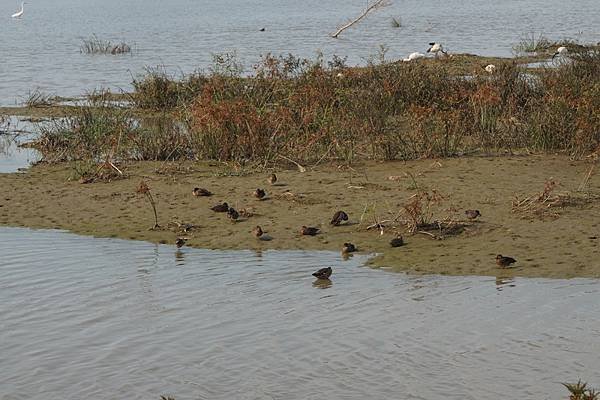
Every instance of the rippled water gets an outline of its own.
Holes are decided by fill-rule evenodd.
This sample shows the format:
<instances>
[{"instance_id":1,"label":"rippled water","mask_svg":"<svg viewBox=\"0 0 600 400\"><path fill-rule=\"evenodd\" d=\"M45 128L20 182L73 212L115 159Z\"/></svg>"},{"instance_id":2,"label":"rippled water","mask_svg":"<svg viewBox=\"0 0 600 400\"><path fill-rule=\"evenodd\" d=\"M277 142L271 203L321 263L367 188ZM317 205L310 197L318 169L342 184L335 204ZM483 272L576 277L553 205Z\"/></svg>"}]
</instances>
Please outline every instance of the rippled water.
<instances>
[{"instance_id":1,"label":"rippled water","mask_svg":"<svg viewBox=\"0 0 600 400\"><path fill-rule=\"evenodd\" d=\"M600 9L597 0L578 0L575 7L571 2L556 0L472 0L468 1L402 0L372 14L363 22L347 31L338 40L328 37L336 28L361 12L366 4L365 0L296 1L240 0L205 1L187 0L72 0L32 1L25 5L25 15L19 21L9 17L18 9L20 0L0 2L0 55L0 104L13 104L27 95L28 91L38 87L47 92L67 96L76 96L99 86L128 89L132 76L141 73L145 66L165 65L169 71L190 71L211 65L212 54L235 51L248 68L263 54L270 52L277 54L290 53L313 58L319 50L327 57L336 54L347 57L351 64L363 63L383 45L389 48L387 56L395 60L414 51L425 51L429 41L441 41L452 51L491 55L510 55L512 47L522 36L542 33L552 39L572 38L587 42L600 40ZM118 56L91 56L79 53L82 38L88 38L93 34L104 40L129 42L134 48L133 54ZM403 27L397 29L391 27L391 17L400 18Z\"/></svg>"},{"instance_id":2,"label":"rippled water","mask_svg":"<svg viewBox=\"0 0 600 400\"><path fill-rule=\"evenodd\" d=\"M338 254L328 252L270 251L211 251L118 240L89 238L55 231L34 231L17 228L0 228L0 384L3 399L113 398L146 399L169 393L179 399L390 399L470 399L507 398L564 399L564 391L559 382L582 378L597 386L600 363L600 282L595 280L507 280L484 277L409 276L361 267L363 256L344 261ZM326 264L334 267L331 287L315 286L309 273Z\"/></svg>"},{"instance_id":3,"label":"rippled water","mask_svg":"<svg viewBox=\"0 0 600 400\"><path fill-rule=\"evenodd\" d=\"M0 173L8 173L15 172L22 168L26 168L33 163L39 161L41 156L36 150L29 148L18 146L29 141L30 141L36 136L34 127L32 123L25 121L21 121L15 117L10 117L0 125Z\"/></svg>"}]
</instances>

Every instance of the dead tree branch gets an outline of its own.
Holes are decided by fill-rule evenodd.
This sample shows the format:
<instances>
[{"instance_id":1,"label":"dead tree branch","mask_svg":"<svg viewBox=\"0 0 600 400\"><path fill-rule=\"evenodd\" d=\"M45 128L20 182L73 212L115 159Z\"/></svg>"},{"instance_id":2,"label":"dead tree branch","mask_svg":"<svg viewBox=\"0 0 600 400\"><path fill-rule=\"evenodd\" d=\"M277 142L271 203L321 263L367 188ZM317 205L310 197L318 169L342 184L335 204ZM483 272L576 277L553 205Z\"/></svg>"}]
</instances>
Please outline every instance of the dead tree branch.
<instances>
[{"instance_id":1,"label":"dead tree branch","mask_svg":"<svg viewBox=\"0 0 600 400\"><path fill-rule=\"evenodd\" d=\"M364 12L356 18L339 28L336 32L331 35L333 38L337 38L343 31L362 20L369 13L374 10L388 6L391 4L389 0L377 0L370 5L368 5Z\"/></svg>"}]
</instances>

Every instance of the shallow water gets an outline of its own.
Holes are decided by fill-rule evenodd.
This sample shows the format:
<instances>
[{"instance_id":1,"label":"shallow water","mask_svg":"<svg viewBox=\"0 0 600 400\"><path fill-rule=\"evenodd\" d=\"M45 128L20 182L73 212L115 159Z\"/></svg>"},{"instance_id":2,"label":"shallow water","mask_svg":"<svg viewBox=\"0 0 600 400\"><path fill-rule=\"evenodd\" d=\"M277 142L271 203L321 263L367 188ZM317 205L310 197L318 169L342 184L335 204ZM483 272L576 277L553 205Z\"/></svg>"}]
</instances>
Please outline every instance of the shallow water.
<instances>
[{"instance_id":1,"label":"shallow water","mask_svg":"<svg viewBox=\"0 0 600 400\"><path fill-rule=\"evenodd\" d=\"M366 4L365 0L302 1L230 0L207 2L188 0L159 1L155 0L58 0L41 2L33 1L26 4L24 18L17 20L9 18L19 7L20 0L0 2L0 52L2 59L0 66L0 104L7 105L22 101L29 91L39 87L42 91L63 96L77 96L100 87L129 89L132 75L142 73L145 66L165 65L169 72L187 71L210 66L213 53L236 52L248 69L264 53L291 54L313 58L319 50L327 57L336 54L347 58L350 64L361 64L377 53L380 45L388 47L387 58L397 59L415 51L425 52L430 41L442 41L450 51L490 55L511 55L511 47L522 37L543 34L552 39L570 38L586 42L600 40L598 0L578 0L576 8L569 2L554 0L490 0L452 1L417 0L395 1L391 6L370 14L365 21L342 34L338 40L328 37L336 28L360 13ZM91 56L79 53L82 38L88 38L93 34L104 40L128 42L135 49L131 55L111 56ZM396 29L391 26L391 17L400 18L403 27Z\"/></svg>"},{"instance_id":2,"label":"shallow water","mask_svg":"<svg viewBox=\"0 0 600 400\"><path fill-rule=\"evenodd\" d=\"M3 366L0 370L0 385L4 399L95 398L149 399L167 393L179 399L265 399L353 399L376 398L435 399L527 398L563 399L565 391L558 382L582 379L597 380L600 346L600 282L596 280L508 280L480 277L409 276L361 267L364 256L343 261L337 253L288 251L212 251L119 240L89 238L56 231L35 231L18 228L0 228L0 352ZM334 267L331 287L315 286L309 273L326 264Z\"/></svg>"},{"instance_id":3,"label":"shallow water","mask_svg":"<svg viewBox=\"0 0 600 400\"><path fill-rule=\"evenodd\" d=\"M32 140L36 135L34 126L31 122L21 121L17 117L12 117L7 120L8 124L0 125L0 173L8 173L15 172L27 167L41 159L41 155L34 149L18 146Z\"/></svg>"}]
</instances>

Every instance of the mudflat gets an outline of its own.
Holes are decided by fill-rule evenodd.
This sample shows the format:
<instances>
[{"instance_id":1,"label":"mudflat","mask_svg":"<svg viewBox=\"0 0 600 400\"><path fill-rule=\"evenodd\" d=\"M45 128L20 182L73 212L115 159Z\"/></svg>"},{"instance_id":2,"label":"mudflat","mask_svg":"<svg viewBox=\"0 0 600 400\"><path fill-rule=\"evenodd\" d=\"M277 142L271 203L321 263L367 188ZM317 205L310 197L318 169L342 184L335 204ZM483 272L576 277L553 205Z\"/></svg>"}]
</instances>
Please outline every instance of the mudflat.
<instances>
[{"instance_id":1,"label":"mudflat","mask_svg":"<svg viewBox=\"0 0 600 400\"><path fill-rule=\"evenodd\" d=\"M177 237L187 237L187 246L221 249L250 249L260 251L272 249L341 250L345 242L352 242L360 252L373 254L371 266L421 274L479 275L567 278L578 277L600 277L599 243L600 239L600 185L591 163L560 156L471 157L403 162L366 162L349 166L342 164L319 165L301 172L296 169L252 170L216 163L178 163L138 162L119 165L126 177L109 181L83 184L72 178L74 168L70 164L38 165L18 174L0 174L0 225L63 229L82 234L174 244ZM160 228L154 229L154 214L147 198L136 191L142 180L146 182L156 203ZM215 213L210 208L223 200L243 214L235 223L224 213ZM495 264L497 254L516 258L512 268L502 268ZM350 215L340 226L332 226L329 221L338 209ZM317 236L302 236L299 232L303 225L322 229ZM430 223L429 229L410 227L411 215ZM250 233L258 224L272 240L259 240ZM194 187L206 188L214 194L210 198L191 195ZM403 236L405 245L393 248L388 243L399 234ZM465 214L466 209L478 209L482 216L470 221ZM261 201L252 195L257 188L265 189L267 196ZM273 171L279 176L275 185L269 184L266 179ZM461 229L434 230L436 222Z\"/></svg>"}]
</instances>

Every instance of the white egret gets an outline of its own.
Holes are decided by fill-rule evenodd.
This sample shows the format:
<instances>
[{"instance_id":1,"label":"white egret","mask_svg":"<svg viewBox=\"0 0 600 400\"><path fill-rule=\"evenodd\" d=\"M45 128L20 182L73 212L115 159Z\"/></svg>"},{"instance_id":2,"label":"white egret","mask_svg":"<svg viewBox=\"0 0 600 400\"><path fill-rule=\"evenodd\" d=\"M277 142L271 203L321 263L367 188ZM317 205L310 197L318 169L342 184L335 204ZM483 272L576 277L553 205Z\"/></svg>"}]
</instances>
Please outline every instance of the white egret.
<instances>
[{"instance_id":1,"label":"white egret","mask_svg":"<svg viewBox=\"0 0 600 400\"><path fill-rule=\"evenodd\" d=\"M492 64L489 64L484 68L487 73L493 74L495 72L496 68L496 66Z\"/></svg>"},{"instance_id":2,"label":"white egret","mask_svg":"<svg viewBox=\"0 0 600 400\"><path fill-rule=\"evenodd\" d=\"M21 5L21 9L17 12L15 13L10 17L15 18L21 18L24 13L24 6L25 2L22 2Z\"/></svg>"},{"instance_id":3,"label":"white egret","mask_svg":"<svg viewBox=\"0 0 600 400\"><path fill-rule=\"evenodd\" d=\"M553 60L556 56L563 56L567 54L568 53L568 49L564 46L560 46L562 47L558 47L558 48L552 57Z\"/></svg>"},{"instance_id":4,"label":"white egret","mask_svg":"<svg viewBox=\"0 0 600 400\"><path fill-rule=\"evenodd\" d=\"M412 52L408 57L403 59L403 62L409 62L417 59L424 58L425 56L424 54L417 52Z\"/></svg>"},{"instance_id":5,"label":"white egret","mask_svg":"<svg viewBox=\"0 0 600 400\"><path fill-rule=\"evenodd\" d=\"M447 54L446 51L444 51L442 44L434 42L430 42L432 43L429 43L430 47L427 51L427 53L433 53L437 58L438 53L440 53L440 52L445 55Z\"/></svg>"}]
</instances>

